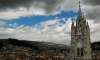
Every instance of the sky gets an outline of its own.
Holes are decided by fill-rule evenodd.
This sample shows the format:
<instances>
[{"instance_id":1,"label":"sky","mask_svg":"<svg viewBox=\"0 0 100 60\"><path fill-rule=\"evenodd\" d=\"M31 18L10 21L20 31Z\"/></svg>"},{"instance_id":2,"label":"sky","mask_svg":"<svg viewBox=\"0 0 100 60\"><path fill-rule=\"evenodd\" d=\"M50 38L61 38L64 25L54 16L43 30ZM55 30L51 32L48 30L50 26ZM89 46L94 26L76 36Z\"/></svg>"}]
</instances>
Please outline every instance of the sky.
<instances>
[{"instance_id":1,"label":"sky","mask_svg":"<svg viewBox=\"0 0 100 60\"><path fill-rule=\"evenodd\" d=\"M78 13L78 5L79 0L0 0L0 39L11 38L15 38L21 40L36 41L40 41L51 42L61 44L65 44L69 45L70 43L71 37L70 39L71 26L72 20L76 20ZM100 27L99 29L100 23L100 16L99 18L100 12L100 1L98 0L81 0L81 4L82 12L84 15L86 19L89 23L89 24L91 31L91 42L100 41Z\"/></svg>"}]
</instances>

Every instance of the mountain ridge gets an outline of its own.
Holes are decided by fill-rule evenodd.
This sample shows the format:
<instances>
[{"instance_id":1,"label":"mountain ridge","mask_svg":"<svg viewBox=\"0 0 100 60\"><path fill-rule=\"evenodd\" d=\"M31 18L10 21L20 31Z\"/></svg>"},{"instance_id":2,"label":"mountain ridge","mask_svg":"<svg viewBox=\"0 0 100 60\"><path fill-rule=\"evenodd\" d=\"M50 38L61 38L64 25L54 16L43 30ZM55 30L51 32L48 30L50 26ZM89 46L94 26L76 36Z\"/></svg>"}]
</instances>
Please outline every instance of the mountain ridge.
<instances>
[{"instance_id":1,"label":"mountain ridge","mask_svg":"<svg viewBox=\"0 0 100 60\"><path fill-rule=\"evenodd\" d=\"M9 50L11 51L16 50L23 48L26 48L33 51L34 52L38 51L36 52L48 50L49 51L59 51L68 49L69 51L69 46L61 44L57 44L49 42L45 42L31 41L21 40L9 38L10 39L0 39L0 45L1 43L0 48L1 46L0 50L5 51L6 50L10 51Z\"/></svg>"}]
</instances>

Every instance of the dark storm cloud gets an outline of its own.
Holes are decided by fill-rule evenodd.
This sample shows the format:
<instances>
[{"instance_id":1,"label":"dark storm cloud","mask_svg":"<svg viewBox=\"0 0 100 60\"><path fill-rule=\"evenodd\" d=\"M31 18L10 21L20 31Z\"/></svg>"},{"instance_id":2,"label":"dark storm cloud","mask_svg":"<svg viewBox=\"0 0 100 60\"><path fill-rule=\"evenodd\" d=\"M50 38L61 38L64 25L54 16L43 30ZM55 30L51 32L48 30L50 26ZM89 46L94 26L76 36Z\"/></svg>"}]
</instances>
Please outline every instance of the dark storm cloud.
<instances>
[{"instance_id":1,"label":"dark storm cloud","mask_svg":"<svg viewBox=\"0 0 100 60\"><path fill-rule=\"evenodd\" d=\"M31 4L32 0L0 0L0 9L5 8L12 8L20 6L26 6L24 5L28 6L30 2Z\"/></svg>"},{"instance_id":2,"label":"dark storm cloud","mask_svg":"<svg viewBox=\"0 0 100 60\"><path fill-rule=\"evenodd\" d=\"M88 18L93 19L98 19L100 15L100 10L99 12L100 9L94 8L96 9L92 9L85 12L89 13L87 15Z\"/></svg>"},{"instance_id":3,"label":"dark storm cloud","mask_svg":"<svg viewBox=\"0 0 100 60\"><path fill-rule=\"evenodd\" d=\"M95 23L100 23L100 10L99 12L100 9L92 9L87 11L86 10L86 15L87 19L92 20L94 20Z\"/></svg>"},{"instance_id":4,"label":"dark storm cloud","mask_svg":"<svg viewBox=\"0 0 100 60\"><path fill-rule=\"evenodd\" d=\"M45 9L47 9L47 10L52 10L56 5L58 3L58 1L60 1L60 0L0 0L0 8L2 10L6 9L6 8L11 8L12 9L22 6L21 7L30 7L34 2L37 2L37 5L41 3L44 3L46 6L45 6ZM38 7L38 6L37 6Z\"/></svg>"},{"instance_id":5,"label":"dark storm cloud","mask_svg":"<svg viewBox=\"0 0 100 60\"><path fill-rule=\"evenodd\" d=\"M82 0L84 4L82 5L86 6L85 10L86 9L85 13L86 11L86 17L91 20L93 20L97 23L100 22L100 0Z\"/></svg>"},{"instance_id":6,"label":"dark storm cloud","mask_svg":"<svg viewBox=\"0 0 100 60\"><path fill-rule=\"evenodd\" d=\"M84 2L84 4L93 5L100 5L100 0L83 0Z\"/></svg>"}]
</instances>

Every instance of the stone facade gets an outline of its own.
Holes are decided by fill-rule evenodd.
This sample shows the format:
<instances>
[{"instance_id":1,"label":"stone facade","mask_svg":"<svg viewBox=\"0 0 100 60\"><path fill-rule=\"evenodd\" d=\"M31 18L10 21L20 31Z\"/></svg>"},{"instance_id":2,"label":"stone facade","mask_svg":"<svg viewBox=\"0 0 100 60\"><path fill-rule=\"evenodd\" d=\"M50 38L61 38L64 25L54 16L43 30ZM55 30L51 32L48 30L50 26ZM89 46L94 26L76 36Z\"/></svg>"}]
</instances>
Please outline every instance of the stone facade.
<instances>
[{"instance_id":1,"label":"stone facade","mask_svg":"<svg viewBox=\"0 0 100 60\"><path fill-rule=\"evenodd\" d=\"M80 6L80 3L79 6L79 15L77 16L76 25L73 21L72 23L71 30L71 60L92 60L91 46L90 37L90 29L88 23L87 21L86 23L86 20L82 14Z\"/></svg>"}]
</instances>

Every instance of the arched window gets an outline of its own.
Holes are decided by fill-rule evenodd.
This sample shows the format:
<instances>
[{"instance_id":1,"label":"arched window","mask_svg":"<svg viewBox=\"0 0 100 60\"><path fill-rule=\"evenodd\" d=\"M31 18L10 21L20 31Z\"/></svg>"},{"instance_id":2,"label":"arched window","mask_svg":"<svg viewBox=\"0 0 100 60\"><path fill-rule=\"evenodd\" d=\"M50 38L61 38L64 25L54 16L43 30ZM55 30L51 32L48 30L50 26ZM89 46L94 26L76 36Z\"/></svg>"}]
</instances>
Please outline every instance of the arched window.
<instances>
[{"instance_id":1,"label":"arched window","mask_svg":"<svg viewBox=\"0 0 100 60\"><path fill-rule=\"evenodd\" d=\"M77 48L77 56L80 56L80 48Z\"/></svg>"},{"instance_id":2,"label":"arched window","mask_svg":"<svg viewBox=\"0 0 100 60\"><path fill-rule=\"evenodd\" d=\"M77 48L77 56L79 57L84 55L83 50L83 48Z\"/></svg>"},{"instance_id":3,"label":"arched window","mask_svg":"<svg viewBox=\"0 0 100 60\"><path fill-rule=\"evenodd\" d=\"M81 48L81 55L82 57L84 55L83 51L84 52L83 48Z\"/></svg>"}]
</instances>

